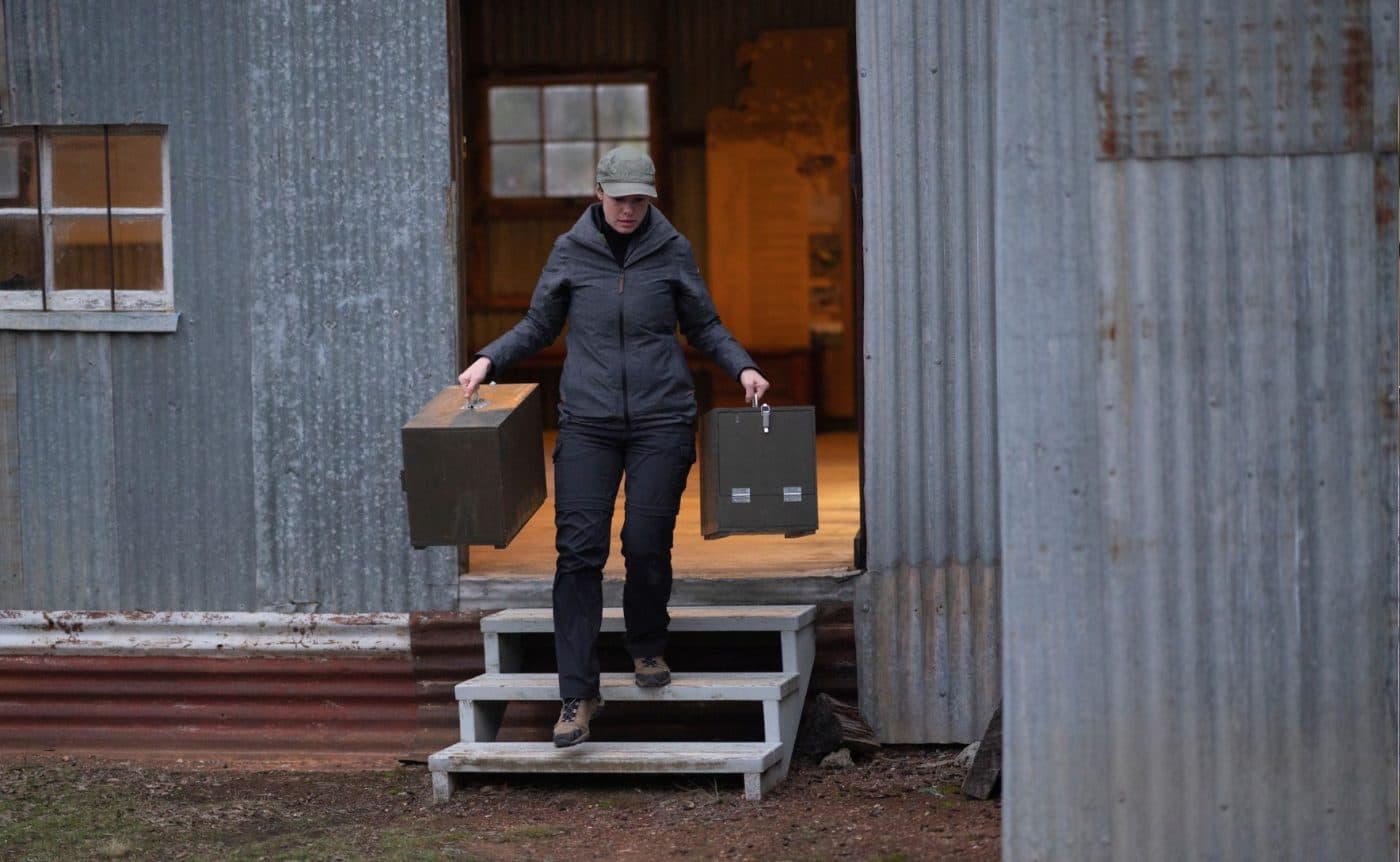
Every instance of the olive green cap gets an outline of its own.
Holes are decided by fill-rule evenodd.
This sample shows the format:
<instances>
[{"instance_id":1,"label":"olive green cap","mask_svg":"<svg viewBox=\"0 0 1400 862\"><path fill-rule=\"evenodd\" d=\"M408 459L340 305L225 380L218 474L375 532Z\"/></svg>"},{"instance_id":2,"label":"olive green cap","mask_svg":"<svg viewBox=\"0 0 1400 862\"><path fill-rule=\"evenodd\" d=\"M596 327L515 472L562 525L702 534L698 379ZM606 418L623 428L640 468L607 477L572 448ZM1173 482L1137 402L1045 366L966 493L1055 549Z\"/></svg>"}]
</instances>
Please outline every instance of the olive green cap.
<instances>
[{"instance_id":1,"label":"olive green cap","mask_svg":"<svg viewBox=\"0 0 1400 862\"><path fill-rule=\"evenodd\" d=\"M655 186L655 168L652 159L645 153L635 148L625 146L615 148L604 154L597 165L596 180L606 194L615 199L639 194L654 198L658 195Z\"/></svg>"}]
</instances>

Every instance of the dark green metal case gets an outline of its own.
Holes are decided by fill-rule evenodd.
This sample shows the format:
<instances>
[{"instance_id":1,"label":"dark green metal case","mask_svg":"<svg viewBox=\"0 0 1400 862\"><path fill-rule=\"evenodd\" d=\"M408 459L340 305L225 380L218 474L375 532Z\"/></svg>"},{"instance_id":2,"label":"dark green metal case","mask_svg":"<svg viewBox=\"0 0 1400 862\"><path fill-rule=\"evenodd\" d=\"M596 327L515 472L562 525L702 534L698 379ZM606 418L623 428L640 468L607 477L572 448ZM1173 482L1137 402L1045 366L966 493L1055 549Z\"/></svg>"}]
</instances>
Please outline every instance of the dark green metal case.
<instances>
[{"instance_id":1,"label":"dark green metal case","mask_svg":"<svg viewBox=\"0 0 1400 862\"><path fill-rule=\"evenodd\" d=\"M706 413L702 420L700 461L702 534L707 540L734 534L779 533L792 537L810 534L818 529L815 434L815 412L812 406L772 407L757 408L717 408Z\"/></svg>"},{"instance_id":2,"label":"dark green metal case","mask_svg":"<svg viewBox=\"0 0 1400 862\"><path fill-rule=\"evenodd\" d=\"M536 384L499 384L480 387L481 403L467 410L460 387L452 386L444 389L401 429L403 459L402 484L406 493L411 543L416 549L436 545L491 545L503 549L541 506L546 496L542 434L541 401Z\"/></svg>"}]
</instances>

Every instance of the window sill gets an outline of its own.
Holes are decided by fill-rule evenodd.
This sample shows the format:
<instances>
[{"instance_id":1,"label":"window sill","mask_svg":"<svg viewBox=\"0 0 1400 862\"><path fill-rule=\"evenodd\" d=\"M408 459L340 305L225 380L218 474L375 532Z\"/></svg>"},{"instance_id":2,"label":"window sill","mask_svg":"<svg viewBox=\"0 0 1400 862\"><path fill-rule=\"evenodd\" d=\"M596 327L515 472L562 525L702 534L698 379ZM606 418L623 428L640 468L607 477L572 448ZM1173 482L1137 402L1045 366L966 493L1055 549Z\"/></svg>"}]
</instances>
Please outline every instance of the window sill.
<instances>
[{"instance_id":1,"label":"window sill","mask_svg":"<svg viewBox=\"0 0 1400 862\"><path fill-rule=\"evenodd\" d=\"M146 312L74 311L24 311L0 310L0 330L142 333L172 333L176 331L179 313L174 311Z\"/></svg>"}]
</instances>

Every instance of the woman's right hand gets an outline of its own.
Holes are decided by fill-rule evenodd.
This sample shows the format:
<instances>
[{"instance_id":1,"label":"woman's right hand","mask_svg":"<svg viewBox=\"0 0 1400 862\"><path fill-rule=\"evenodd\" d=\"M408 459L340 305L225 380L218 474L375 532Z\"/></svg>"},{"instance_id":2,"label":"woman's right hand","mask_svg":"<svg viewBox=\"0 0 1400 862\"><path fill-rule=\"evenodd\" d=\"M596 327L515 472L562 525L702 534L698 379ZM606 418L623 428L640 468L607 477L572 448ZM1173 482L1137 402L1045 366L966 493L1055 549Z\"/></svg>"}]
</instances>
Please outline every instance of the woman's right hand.
<instances>
[{"instance_id":1,"label":"woman's right hand","mask_svg":"<svg viewBox=\"0 0 1400 862\"><path fill-rule=\"evenodd\" d=\"M458 380L463 389L464 395L467 402L471 402L478 388L487 378L491 370L492 364L490 358L480 357L469 366L459 375Z\"/></svg>"}]
</instances>

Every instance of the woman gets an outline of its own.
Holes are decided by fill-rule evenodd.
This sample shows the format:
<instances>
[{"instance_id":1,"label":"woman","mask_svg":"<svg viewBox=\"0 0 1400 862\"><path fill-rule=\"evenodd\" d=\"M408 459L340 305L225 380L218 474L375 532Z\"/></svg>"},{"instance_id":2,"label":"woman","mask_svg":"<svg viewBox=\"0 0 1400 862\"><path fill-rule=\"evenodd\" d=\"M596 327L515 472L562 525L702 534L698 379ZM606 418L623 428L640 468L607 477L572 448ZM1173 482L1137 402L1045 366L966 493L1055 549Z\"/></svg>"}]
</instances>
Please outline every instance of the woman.
<instances>
[{"instance_id":1,"label":"woman","mask_svg":"<svg viewBox=\"0 0 1400 862\"><path fill-rule=\"evenodd\" d=\"M612 514L620 480L627 479L622 548L626 571L623 602L628 653L633 657L636 684L644 687L668 685L671 676L664 657L672 576L671 547L679 504L693 460L696 407L693 382L675 333L678 324L688 343L702 351L742 385L746 400L761 398L769 385L749 355L723 326L697 268L689 243L651 203L656 196L653 160L637 149L622 147L607 152L596 166L596 198L570 231L556 240L523 320L480 352L458 379L469 401L489 375L525 358L553 342L567 321L566 353L560 387L559 432L554 452L557 566L553 586L553 616L562 708L553 738L555 746L571 746L588 739L590 721L602 707L596 646L602 615L602 571L609 553Z\"/></svg>"}]
</instances>

